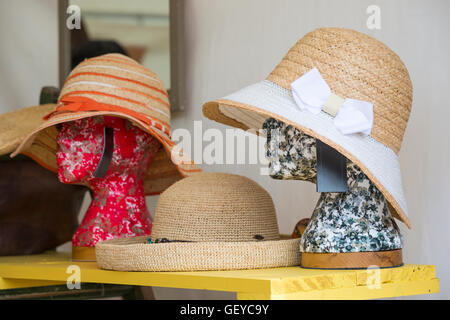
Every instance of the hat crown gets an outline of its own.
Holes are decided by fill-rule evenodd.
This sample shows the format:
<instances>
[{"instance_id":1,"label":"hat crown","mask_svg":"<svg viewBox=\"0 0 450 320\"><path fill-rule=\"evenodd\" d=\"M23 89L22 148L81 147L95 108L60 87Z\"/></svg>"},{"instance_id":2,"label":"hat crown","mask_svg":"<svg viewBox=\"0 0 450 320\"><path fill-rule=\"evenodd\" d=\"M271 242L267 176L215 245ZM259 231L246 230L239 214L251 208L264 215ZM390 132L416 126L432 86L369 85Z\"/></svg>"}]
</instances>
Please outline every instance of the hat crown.
<instances>
[{"instance_id":1,"label":"hat crown","mask_svg":"<svg viewBox=\"0 0 450 320\"><path fill-rule=\"evenodd\" d=\"M124 108L141 114L160 123L161 125L170 129L170 107L168 95L164 85L157 74L146 68L131 58L121 54L113 53L86 59L75 67L68 76L62 88L58 101L59 105L64 98L82 97L89 98L97 102L115 107Z\"/></svg>"},{"instance_id":2,"label":"hat crown","mask_svg":"<svg viewBox=\"0 0 450 320\"><path fill-rule=\"evenodd\" d=\"M266 79L290 90L291 83L313 68L317 68L333 93L345 98L350 98L374 103L374 121L371 136L398 153L410 114L412 102L412 86L408 71L402 61L394 52L381 42L365 34L352 30L337 28L321 28L308 33L291 48L283 59Z\"/></svg>"},{"instance_id":3,"label":"hat crown","mask_svg":"<svg viewBox=\"0 0 450 320\"><path fill-rule=\"evenodd\" d=\"M152 239L165 238L173 240L204 242L255 241L260 240L279 240L279 233L274 204L269 194L255 182L245 177L223 173L202 173L181 180L174 184L161 194L156 207L152 235Z\"/></svg>"}]
</instances>

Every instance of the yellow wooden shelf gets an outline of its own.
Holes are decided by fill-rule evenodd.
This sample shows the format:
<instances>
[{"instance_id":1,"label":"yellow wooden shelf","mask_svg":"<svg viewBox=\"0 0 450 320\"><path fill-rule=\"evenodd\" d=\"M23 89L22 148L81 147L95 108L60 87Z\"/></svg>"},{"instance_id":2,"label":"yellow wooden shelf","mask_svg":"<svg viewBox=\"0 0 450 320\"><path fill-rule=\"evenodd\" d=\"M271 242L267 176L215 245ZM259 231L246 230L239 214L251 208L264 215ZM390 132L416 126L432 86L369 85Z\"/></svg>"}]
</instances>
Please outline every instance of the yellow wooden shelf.
<instances>
[{"instance_id":1,"label":"yellow wooden shelf","mask_svg":"<svg viewBox=\"0 0 450 320\"><path fill-rule=\"evenodd\" d=\"M69 266L75 265L79 267L81 283L97 283L199 289L236 292L238 299L371 299L435 293L439 292L439 279L436 278L435 267L431 265L406 265L398 268L375 270L314 270L297 267L232 271L170 272L124 272L100 270L95 262L72 262L69 254L52 252L46 254L0 258L0 289L7 289L60 284L65 284L71 274Z\"/></svg>"}]
</instances>

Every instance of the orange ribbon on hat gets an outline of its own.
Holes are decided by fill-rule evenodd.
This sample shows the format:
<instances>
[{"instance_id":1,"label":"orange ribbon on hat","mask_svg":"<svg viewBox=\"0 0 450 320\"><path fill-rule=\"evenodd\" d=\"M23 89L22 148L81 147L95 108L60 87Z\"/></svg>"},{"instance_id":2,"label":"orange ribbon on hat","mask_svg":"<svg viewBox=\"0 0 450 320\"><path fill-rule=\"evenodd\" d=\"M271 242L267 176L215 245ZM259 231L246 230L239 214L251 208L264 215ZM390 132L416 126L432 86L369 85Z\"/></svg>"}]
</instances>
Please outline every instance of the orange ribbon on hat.
<instances>
[{"instance_id":1,"label":"orange ribbon on hat","mask_svg":"<svg viewBox=\"0 0 450 320\"><path fill-rule=\"evenodd\" d=\"M50 113L42 119L47 120L57 114L75 112L85 111L89 112L102 111L117 112L125 114L130 116L140 121L149 126L155 127L157 129L165 133L170 138L170 133L169 128L165 129L157 120L152 120L140 113L127 108L114 105L106 104L102 103L90 98L81 96L70 96L61 98L60 103L56 108L56 110Z\"/></svg>"},{"instance_id":2,"label":"orange ribbon on hat","mask_svg":"<svg viewBox=\"0 0 450 320\"><path fill-rule=\"evenodd\" d=\"M45 116L43 120L47 120L57 114L68 112L91 111L110 111L123 113L131 116L135 118L148 125L152 125L152 121L140 113L134 111L127 108L122 107L98 102L95 100L90 98L79 96L73 96L71 97L65 97L60 100L61 104L56 107L56 110Z\"/></svg>"},{"instance_id":3,"label":"orange ribbon on hat","mask_svg":"<svg viewBox=\"0 0 450 320\"><path fill-rule=\"evenodd\" d=\"M154 127L162 131L162 127L158 128L158 123L154 124L152 120L139 113L123 107L101 103L96 101L93 99L81 96L69 96L60 99L61 104L56 107L56 110L43 117L45 121L57 114L74 112L85 111L110 111L123 113L128 115L141 121L147 125ZM172 156L178 165L191 165L195 163L192 161L184 161L183 156L177 156L176 153L182 150L176 147L175 152L172 152ZM175 144L172 140L160 135L159 135L169 147L173 148ZM182 168L181 170L187 172L193 172L202 171L199 169L191 170ZM170 138L170 131L168 135Z\"/></svg>"}]
</instances>

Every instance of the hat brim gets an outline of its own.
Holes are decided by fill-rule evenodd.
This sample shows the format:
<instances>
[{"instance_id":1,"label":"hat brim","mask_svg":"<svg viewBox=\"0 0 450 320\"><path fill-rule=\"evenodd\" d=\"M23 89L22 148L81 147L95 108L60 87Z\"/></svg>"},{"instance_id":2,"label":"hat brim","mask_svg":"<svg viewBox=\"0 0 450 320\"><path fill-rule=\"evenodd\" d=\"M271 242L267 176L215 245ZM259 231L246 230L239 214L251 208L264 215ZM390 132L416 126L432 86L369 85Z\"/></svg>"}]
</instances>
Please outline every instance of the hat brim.
<instances>
[{"instance_id":1,"label":"hat brim","mask_svg":"<svg viewBox=\"0 0 450 320\"><path fill-rule=\"evenodd\" d=\"M183 178L202 171L192 162L185 162L175 164L172 160L172 149L174 144L161 134L157 130L126 114L118 112L100 111L102 112L81 112L66 114L53 117L45 122L36 118L34 123L41 125L29 133L21 139L21 143L11 155L13 157L19 153L25 154L30 157L42 166L52 171L57 172L57 166L56 157L57 145L56 140L58 132L55 126L59 124L89 117L104 115L116 116L130 120L134 125L151 134L159 140L163 146L154 157L146 175L144 182L144 190L147 195L152 195L159 194L175 182ZM40 115L41 120L44 115Z\"/></svg>"},{"instance_id":2,"label":"hat brim","mask_svg":"<svg viewBox=\"0 0 450 320\"><path fill-rule=\"evenodd\" d=\"M337 150L360 168L384 195L387 200L389 208L393 216L401 220L409 228L411 227L407 212L406 202L403 191L399 161L394 151L371 137L358 134L344 135L339 132L333 124L333 117L323 112L316 115L306 111L301 111L296 105L291 92L268 80L251 85L221 99L206 103L203 107L203 114L210 119L228 125L255 133L259 131L267 118L273 118L284 122L297 128L303 132L329 145Z\"/></svg>"},{"instance_id":3,"label":"hat brim","mask_svg":"<svg viewBox=\"0 0 450 320\"><path fill-rule=\"evenodd\" d=\"M57 105L54 104L41 105L33 106L16 110L0 115L0 155L8 154L14 151L20 144L27 135L44 122L43 117L53 111Z\"/></svg>"},{"instance_id":4,"label":"hat brim","mask_svg":"<svg viewBox=\"0 0 450 320\"><path fill-rule=\"evenodd\" d=\"M283 267L300 265L301 254L299 249L300 239L246 242L176 242L151 244L147 243L148 236L142 236L102 241L95 246L97 265L103 269L121 271L194 271L254 269Z\"/></svg>"}]
</instances>

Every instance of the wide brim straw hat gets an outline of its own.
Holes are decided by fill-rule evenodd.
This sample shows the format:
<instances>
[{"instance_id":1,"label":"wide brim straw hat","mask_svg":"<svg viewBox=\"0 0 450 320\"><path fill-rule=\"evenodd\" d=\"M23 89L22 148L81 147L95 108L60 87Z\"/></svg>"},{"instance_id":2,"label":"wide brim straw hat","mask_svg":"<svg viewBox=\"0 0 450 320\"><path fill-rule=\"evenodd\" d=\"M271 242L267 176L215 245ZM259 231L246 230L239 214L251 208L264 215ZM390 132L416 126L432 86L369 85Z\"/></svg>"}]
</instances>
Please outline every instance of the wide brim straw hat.
<instances>
[{"instance_id":1,"label":"wide brim straw hat","mask_svg":"<svg viewBox=\"0 0 450 320\"><path fill-rule=\"evenodd\" d=\"M44 117L55 109L55 104L45 104L43 105L33 106L5 113L0 116L0 155L6 155L12 153L20 144L33 130L44 122Z\"/></svg>"},{"instance_id":2,"label":"wide brim straw hat","mask_svg":"<svg viewBox=\"0 0 450 320\"><path fill-rule=\"evenodd\" d=\"M410 221L407 215L407 206L403 190L398 155L412 106L412 86L407 69L398 56L389 48L378 40L356 31L338 28L321 28L308 33L295 44L265 80L249 86L218 100L208 102L203 105L203 114L208 118L221 123L253 132L260 130L265 120L269 118L280 120L325 143L337 150L360 168L384 195L387 200L392 215L402 221L410 228ZM298 108L292 93L291 84L313 68L317 69L333 93L341 97L373 103L373 126L369 135L355 134L343 134L335 127L332 116L322 110L317 114Z\"/></svg>"},{"instance_id":3,"label":"wide brim straw hat","mask_svg":"<svg viewBox=\"0 0 450 320\"><path fill-rule=\"evenodd\" d=\"M57 104L35 107L41 111L45 108L47 113L42 121L43 114L35 112L33 108L27 108L8 114L8 123L17 124L10 129L18 134L20 144L11 155L15 156L19 153L25 154L47 169L57 172L56 152L58 147L56 140L59 131L56 125L88 117L107 115L128 119L134 125L156 137L163 146L154 157L144 180L144 188L147 195L158 194L175 182L188 176L202 171L179 150L171 139L170 132L170 108L168 95L163 84L157 75L130 58L120 54L107 54L85 60L73 69L66 80L61 90ZM23 127L27 128L27 135L22 138Z\"/></svg>"},{"instance_id":4,"label":"wide brim straw hat","mask_svg":"<svg viewBox=\"0 0 450 320\"><path fill-rule=\"evenodd\" d=\"M295 266L300 264L299 239L280 236L273 201L269 194L255 182L243 176L221 173L202 173L176 182L160 195L156 208L150 244L148 236L116 239L101 242L96 245L97 264L103 269L123 271L186 271L250 269ZM158 242L158 239L166 239L170 242Z\"/></svg>"}]
</instances>

